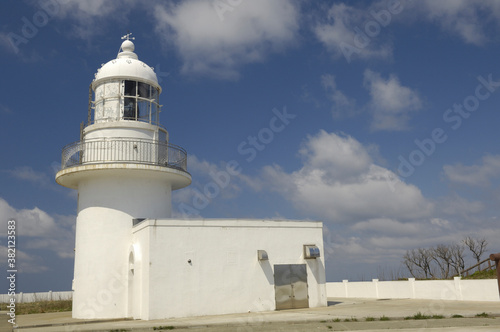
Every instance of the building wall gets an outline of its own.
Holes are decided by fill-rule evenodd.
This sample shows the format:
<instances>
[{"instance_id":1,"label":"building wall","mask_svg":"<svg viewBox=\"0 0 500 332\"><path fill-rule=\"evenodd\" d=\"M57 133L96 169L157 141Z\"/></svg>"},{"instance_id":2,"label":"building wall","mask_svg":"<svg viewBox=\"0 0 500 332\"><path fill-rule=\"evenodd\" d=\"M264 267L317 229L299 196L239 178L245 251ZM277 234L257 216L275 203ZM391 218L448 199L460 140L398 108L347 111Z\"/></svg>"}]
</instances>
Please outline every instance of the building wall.
<instances>
[{"instance_id":1,"label":"building wall","mask_svg":"<svg viewBox=\"0 0 500 332\"><path fill-rule=\"evenodd\" d=\"M323 252L322 223L260 220L147 220L133 228L133 244L143 252L149 251L149 259L142 258L141 262L136 261L135 266L141 265L140 270L142 274L142 289L147 291L140 294L141 299L134 299L129 303L142 306L142 310L132 309L133 312L141 312L140 317L134 315L134 318L151 319L275 310L275 300L273 268L275 264L307 264L309 307L326 306L325 270ZM314 244L320 248L321 258L304 260L303 244ZM258 261L257 250L265 250L269 257L269 261Z\"/></svg>"}]
</instances>

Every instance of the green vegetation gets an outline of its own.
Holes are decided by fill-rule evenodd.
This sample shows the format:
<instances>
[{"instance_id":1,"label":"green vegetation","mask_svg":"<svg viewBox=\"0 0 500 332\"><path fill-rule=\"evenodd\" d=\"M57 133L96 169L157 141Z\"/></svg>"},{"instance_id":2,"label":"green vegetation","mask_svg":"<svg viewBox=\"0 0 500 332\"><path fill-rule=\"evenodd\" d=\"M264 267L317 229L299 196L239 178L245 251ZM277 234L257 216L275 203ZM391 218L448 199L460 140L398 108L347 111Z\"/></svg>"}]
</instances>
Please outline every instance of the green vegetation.
<instances>
[{"instance_id":1,"label":"green vegetation","mask_svg":"<svg viewBox=\"0 0 500 332\"><path fill-rule=\"evenodd\" d=\"M458 314L454 314L456 315L452 315L451 318L463 318L463 316Z\"/></svg>"},{"instance_id":2,"label":"green vegetation","mask_svg":"<svg viewBox=\"0 0 500 332\"><path fill-rule=\"evenodd\" d=\"M368 321L375 321L375 318L373 317L366 317L365 320Z\"/></svg>"},{"instance_id":3,"label":"green vegetation","mask_svg":"<svg viewBox=\"0 0 500 332\"><path fill-rule=\"evenodd\" d=\"M418 313L412 316L408 316L403 319L408 320L418 320L435 319L441 319L446 318L442 315L431 315L433 316L423 314L420 312L418 312Z\"/></svg>"},{"instance_id":4,"label":"green vegetation","mask_svg":"<svg viewBox=\"0 0 500 332\"><path fill-rule=\"evenodd\" d=\"M380 321L389 321L390 319L390 318L385 316L384 314L381 318L380 316Z\"/></svg>"},{"instance_id":5,"label":"green vegetation","mask_svg":"<svg viewBox=\"0 0 500 332\"><path fill-rule=\"evenodd\" d=\"M158 327L153 327L153 330L172 330L176 328L173 326L160 326Z\"/></svg>"},{"instance_id":6,"label":"green vegetation","mask_svg":"<svg viewBox=\"0 0 500 332\"><path fill-rule=\"evenodd\" d=\"M338 322L342 321L338 318L337 318L333 320L331 321L333 322Z\"/></svg>"},{"instance_id":7,"label":"green vegetation","mask_svg":"<svg viewBox=\"0 0 500 332\"><path fill-rule=\"evenodd\" d=\"M463 279L496 279L497 277L497 273L496 269L491 270L486 271L486 270L481 271L477 271L471 275L466 277L463 277Z\"/></svg>"},{"instance_id":8,"label":"green vegetation","mask_svg":"<svg viewBox=\"0 0 500 332\"><path fill-rule=\"evenodd\" d=\"M477 314L476 313L475 317L479 317L486 318L490 316L485 312Z\"/></svg>"},{"instance_id":9,"label":"green vegetation","mask_svg":"<svg viewBox=\"0 0 500 332\"><path fill-rule=\"evenodd\" d=\"M356 319L358 318L352 317L350 319L348 318L344 319L344 322L355 322L359 321Z\"/></svg>"},{"instance_id":10,"label":"green vegetation","mask_svg":"<svg viewBox=\"0 0 500 332\"><path fill-rule=\"evenodd\" d=\"M41 301L26 303L16 303L16 314L19 315L41 313L57 312L72 311L72 300L59 300L57 301ZM8 304L3 302L0 306L4 309Z\"/></svg>"},{"instance_id":11,"label":"green vegetation","mask_svg":"<svg viewBox=\"0 0 500 332\"><path fill-rule=\"evenodd\" d=\"M408 316L403 319L408 320L420 320L431 319L431 316L426 315L421 313L422 312L418 312L418 313L412 316Z\"/></svg>"}]
</instances>

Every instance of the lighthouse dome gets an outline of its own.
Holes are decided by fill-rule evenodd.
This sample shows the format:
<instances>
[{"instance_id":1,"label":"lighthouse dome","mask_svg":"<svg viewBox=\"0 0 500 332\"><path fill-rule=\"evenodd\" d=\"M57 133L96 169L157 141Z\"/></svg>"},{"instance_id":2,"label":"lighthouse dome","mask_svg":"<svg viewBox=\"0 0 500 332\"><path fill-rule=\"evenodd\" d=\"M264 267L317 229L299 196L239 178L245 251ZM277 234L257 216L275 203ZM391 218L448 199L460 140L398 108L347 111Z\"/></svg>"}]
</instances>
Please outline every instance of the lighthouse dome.
<instances>
[{"instance_id":1,"label":"lighthouse dome","mask_svg":"<svg viewBox=\"0 0 500 332\"><path fill-rule=\"evenodd\" d=\"M92 87L94 88L102 82L112 79L124 79L141 81L155 86L159 88L157 76L153 69L142 61L138 60L138 56L134 52L135 46L131 40L125 40L122 44L116 59L111 60L99 68L92 83Z\"/></svg>"}]
</instances>

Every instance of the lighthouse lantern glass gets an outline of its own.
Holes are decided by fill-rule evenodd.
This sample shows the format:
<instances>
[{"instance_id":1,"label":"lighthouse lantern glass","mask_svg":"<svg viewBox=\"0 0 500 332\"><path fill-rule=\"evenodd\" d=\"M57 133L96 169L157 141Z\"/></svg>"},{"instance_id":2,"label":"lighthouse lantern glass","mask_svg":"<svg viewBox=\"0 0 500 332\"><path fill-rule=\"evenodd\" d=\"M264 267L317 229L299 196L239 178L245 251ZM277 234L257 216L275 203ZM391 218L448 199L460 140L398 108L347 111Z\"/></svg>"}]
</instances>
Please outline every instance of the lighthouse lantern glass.
<instances>
[{"instance_id":1,"label":"lighthouse lantern glass","mask_svg":"<svg viewBox=\"0 0 500 332\"><path fill-rule=\"evenodd\" d=\"M124 80L120 83L122 90L121 97L117 90L118 85L117 82L109 82L101 85L96 88L94 96L94 122L117 121L121 119L138 121L158 124L159 102L158 98L159 94L158 88L146 83L132 80ZM122 100L123 110L119 113L120 97Z\"/></svg>"}]
</instances>

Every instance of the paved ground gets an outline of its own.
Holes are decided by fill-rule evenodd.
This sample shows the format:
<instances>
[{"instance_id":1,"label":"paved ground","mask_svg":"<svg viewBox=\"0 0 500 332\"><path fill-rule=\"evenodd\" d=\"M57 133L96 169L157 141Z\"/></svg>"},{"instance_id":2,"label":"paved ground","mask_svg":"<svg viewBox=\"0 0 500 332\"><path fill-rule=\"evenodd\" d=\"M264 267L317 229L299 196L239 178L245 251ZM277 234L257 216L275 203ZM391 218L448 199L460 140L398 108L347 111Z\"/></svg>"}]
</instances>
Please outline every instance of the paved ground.
<instances>
[{"instance_id":1,"label":"paved ground","mask_svg":"<svg viewBox=\"0 0 500 332\"><path fill-rule=\"evenodd\" d=\"M150 321L132 320L98 321L85 321L72 319L70 312L26 315L17 316L18 327L13 331L45 332L72 331L131 331L176 330L212 332L229 332L280 331L294 332L311 331L388 331L407 331L412 332L424 330L453 332L464 331L500 331L500 302L452 301L399 299L395 300L353 299L335 299L331 298L328 307L267 312L183 318ZM409 320L403 319L419 313L431 316L436 315L445 316L441 319ZM10 331L9 325L5 325L2 318L0 331ZM474 317L485 312L489 317ZM460 315L464 318L450 318L454 315ZM381 321L380 317L388 317L388 321ZM2 312L2 316L7 316Z\"/></svg>"}]
</instances>

